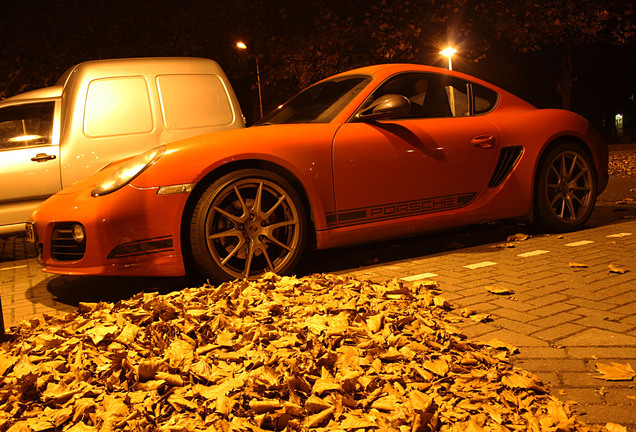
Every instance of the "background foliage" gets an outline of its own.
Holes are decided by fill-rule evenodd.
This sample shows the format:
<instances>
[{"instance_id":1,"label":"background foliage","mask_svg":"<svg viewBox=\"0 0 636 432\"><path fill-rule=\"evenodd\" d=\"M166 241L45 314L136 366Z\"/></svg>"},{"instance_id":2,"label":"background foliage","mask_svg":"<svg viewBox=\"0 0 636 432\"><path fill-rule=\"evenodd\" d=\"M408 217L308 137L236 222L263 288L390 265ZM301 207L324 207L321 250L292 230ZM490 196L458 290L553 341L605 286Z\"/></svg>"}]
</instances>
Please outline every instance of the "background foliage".
<instances>
[{"instance_id":1,"label":"background foliage","mask_svg":"<svg viewBox=\"0 0 636 432\"><path fill-rule=\"evenodd\" d=\"M460 51L453 63L456 69L479 76L511 91L541 107L563 106L593 117L601 129L611 113L633 109L634 79L634 26L632 1L593 0L308 0L301 2L294 0L109 0L22 0L0 2L1 53L0 60L0 99L31 89L53 85L66 68L86 60L119 57L148 56L200 56L218 60L232 80L249 120L256 112L254 55L258 56L261 72L265 109L271 109L302 88L324 77L359 66L383 62L413 62L445 67L447 61L437 53L448 44L456 45ZM251 52L236 50L235 44L239 40L246 42Z\"/></svg>"}]
</instances>

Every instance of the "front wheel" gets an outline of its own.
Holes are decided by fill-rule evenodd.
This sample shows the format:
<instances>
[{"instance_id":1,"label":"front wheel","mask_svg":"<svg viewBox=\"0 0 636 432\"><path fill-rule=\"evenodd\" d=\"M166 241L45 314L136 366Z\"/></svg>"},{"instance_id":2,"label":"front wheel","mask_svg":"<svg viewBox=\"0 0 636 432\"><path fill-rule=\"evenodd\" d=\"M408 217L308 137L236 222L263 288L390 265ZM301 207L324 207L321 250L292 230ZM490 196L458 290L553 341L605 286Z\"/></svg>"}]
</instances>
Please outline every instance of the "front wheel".
<instances>
[{"instance_id":1,"label":"front wheel","mask_svg":"<svg viewBox=\"0 0 636 432\"><path fill-rule=\"evenodd\" d=\"M536 192L536 203L539 222L548 229L558 232L562 232L580 229L590 217L596 201L596 180L592 162L589 156L577 145L568 143L559 145L550 151L539 168Z\"/></svg>"},{"instance_id":2,"label":"front wheel","mask_svg":"<svg viewBox=\"0 0 636 432\"><path fill-rule=\"evenodd\" d=\"M229 173L213 183L203 194L197 203L190 223L190 242L195 263L204 276L220 281L236 279L255 279L267 272L286 274L294 267L301 255L306 235L307 225L302 203L293 187L281 177L270 172L252 169Z\"/></svg>"}]
</instances>

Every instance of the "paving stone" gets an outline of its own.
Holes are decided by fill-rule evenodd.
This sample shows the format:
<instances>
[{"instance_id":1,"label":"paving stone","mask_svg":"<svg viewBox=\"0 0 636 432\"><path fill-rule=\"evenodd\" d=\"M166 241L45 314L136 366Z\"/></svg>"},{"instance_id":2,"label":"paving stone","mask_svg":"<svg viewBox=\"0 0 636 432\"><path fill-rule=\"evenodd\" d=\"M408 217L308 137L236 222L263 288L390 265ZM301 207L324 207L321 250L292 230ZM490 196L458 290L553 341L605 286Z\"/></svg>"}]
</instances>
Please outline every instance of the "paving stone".
<instances>
[{"instance_id":1,"label":"paving stone","mask_svg":"<svg viewBox=\"0 0 636 432\"><path fill-rule=\"evenodd\" d=\"M498 339L502 341L513 345L519 348L530 346L548 346L547 342L533 337L524 335L505 329L501 329L488 333L484 334L479 337L479 340L486 341L494 339Z\"/></svg>"},{"instance_id":2,"label":"paving stone","mask_svg":"<svg viewBox=\"0 0 636 432\"><path fill-rule=\"evenodd\" d=\"M586 327L569 323L564 323L557 326L544 329L539 331L532 334L532 336L543 340L552 341L556 341L579 332L583 331ZM564 342L559 341L560 345Z\"/></svg>"},{"instance_id":3,"label":"paving stone","mask_svg":"<svg viewBox=\"0 0 636 432\"><path fill-rule=\"evenodd\" d=\"M497 330L497 329L490 325L483 323L470 323L466 322L465 324L461 326L462 333L472 339L482 339L481 337L486 334L492 333ZM492 338L483 339L484 340L491 340Z\"/></svg>"},{"instance_id":4,"label":"paving stone","mask_svg":"<svg viewBox=\"0 0 636 432\"><path fill-rule=\"evenodd\" d=\"M487 296L472 296L470 297L464 297L456 299L456 303L463 307L467 307L467 306L479 311L488 312L495 309L499 309L499 306L493 304L488 302Z\"/></svg>"},{"instance_id":5,"label":"paving stone","mask_svg":"<svg viewBox=\"0 0 636 432\"><path fill-rule=\"evenodd\" d=\"M584 412L579 411L580 416L579 419L592 424L600 424L604 426L608 421L608 419L612 419L611 423L619 424L626 427L630 427L629 431L633 432L636 425L634 421L634 407L630 405L613 405L602 403L604 404L587 404L579 408Z\"/></svg>"},{"instance_id":6,"label":"paving stone","mask_svg":"<svg viewBox=\"0 0 636 432\"><path fill-rule=\"evenodd\" d=\"M531 321L532 324L543 328L550 327L558 326L564 323L569 322L575 321L582 316L570 313L563 312L537 319ZM534 310L531 312L536 313Z\"/></svg>"},{"instance_id":7,"label":"paving stone","mask_svg":"<svg viewBox=\"0 0 636 432\"><path fill-rule=\"evenodd\" d=\"M561 291L562 288L557 285L559 284L549 284L551 285L540 287L541 288L536 288L531 291L525 293L531 295L536 298L540 298L546 296L551 295L560 291Z\"/></svg>"},{"instance_id":8,"label":"paving stone","mask_svg":"<svg viewBox=\"0 0 636 432\"><path fill-rule=\"evenodd\" d=\"M603 399L597 389L574 387L561 387L557 388L552 388L554 396L567 403L584 404L598 404L603 403Z\"/></svg>"},{"instance_id":9,"label":"paving stone","mask_svg":"<svg viewBox=\"0 0 636 432\"><path fill-rule=\"evenodd\" d=\"M631 405L632 409L636 410L636 388L631 387L623 388L612 388L607 390L604 399L607 403L612 404L620 404Z\"/></svg>"},{"instance_id":10,"label":"paving stone","mask_svg":"<svg viewBox=\"0 0 636 432\"><path fill-rule=\"evenodd\" d=\"M518 332L525 335L529 335L538 331L542 328L530 324L508 319L506 318L497 317L492 321L492 325L500 328L504 328L510 330Z\"/></svg>"},{"instance_id":11,"label":"paving stone","mask_svg":"<svg viewBox=\"0 0 636 432\"><path fill-rule=\"evenodd\" d=\"M631 336L599 329L592 328L583 331L577 334L564 339L560 340L560 344L567 346L636 346L636 337Z\"/></svg>"},{"instance_id":12,"label":"paving stone","mask_svg":"<svg viewBox=\"0 0 636 432\"><path fill-rule=\"evenodd\" d=\"M519 358L524 359L556 359L563 358L567 357L567 351L563 348L558 348L547 346L539 346L535 347L531 346L519 347Z\"/></svg>"},{"instance_id":13,"label":"paving stone","mask_svg":"<svg viewBox=\"0 0 636 432\"><path fill-rule=\"evenodd\" d=\"M544 358L542 359L522 359L515 363L515 365L523 368L529 370L541 372L561 372L565 371L574 372L583 372L587 371L585 361L581 359L573 359L559 358L555 359L551 358Z\"/></svg>"},{"instance_id":14,"label":"paving stone","mask_svg":"<svg viewBox=\"0 0 636 432\"><path fill-rule=\"evenodd\" d=\"M553 294L542 296L528 301L527 303L535 307L540 307L550 305L556 303L561 303L565 302L568 298L568 296L563 295L559 293L553 293Z\"/></svg>"},{"instance_id":15,"label":"paving stone","mask_svg":"<svg viewBox=\"0 0 636 432\"><path fill-rule=\"evenodd\" d=\"M492 314L513 320L523 323L531 323L537 318L536 315L531 314L503 307L502 308L492 311ZM501 301L495 301L494 304L501 304Z\"/></svg>"},{"instance_id":16,"label":"paving stone","mask_svg":"<svg viewBox=\"0 0 636 432\"><path fill-rule=\"evenodd\" d=\"M532 319L536 317L531 314L524 314L524 312L529 310L533 308L532 306L520 301L515 297L503 297L490 294L490 303L494 304L507 311L511 311L512 314L517 313L519 317L523 316L524 318L517 319L522 321Z\"/></svg>"},{"instance_id":17,"label":"paving stone","mask_svg":"<svg viewBox=\"0 0 636 432\"><path fill-rule=\"evenodd\" d=\"M599 372L570 372L566 371L559 374L564 382L564 386L583 387L589 387L598 389L603 388L620 388L626 385L624 383L616 381L607 381L594 378L594 376L598 376Z\"/></svg>"},{"instance_id":18,"label":"paving stone","mask_svg":"<svg viewBox=\"0 0 636 432\"><path fill-rule=\"evenodd\" d=\"M624 287L626 291L624 293L611 297L606 298L606 302L618 305L624 305L632 303L636 303L636 290L634 290L634 284L630 287L625 287L622 283L620 287Z\"/></svg>"},{"instance_id":19,"label":"paving stone","mask_svg":"<svg viewBox=\"0 0 636 432\"><path fill-rule=\"evenodd\" d=\"M540 371L532 371L542 382L548 386L550 390L556 387L560 387L560 379L556 372Z\"/></svg>"},{"instance_id":20,"label":"paving stone","mask_svg":"<svg viewBox=\"0 0 636 432\"><path fill-rule=\"evenodd\" d=\"M569 289L561 292L567 297L576 297L581 298L592 301L606 300L607 296L603 292L595 291L597 292L586 291L579 289Z\"/></svg>"},{"instance_id":21,"label":"paving stone","mask_svg":"<svg viewBox=\"0 0 636 432\"><path fill-rule=\"evenodd\" d=\"M591 309L603 310L607 310L614 309L615 305L607 302L593 301L579 298L568 299L568 303L571 304Z\"/></svg>"},{"instance_id":22,"label":"paving stone","mask_svg":"<svg viewBox=\"0 0 636 432\"><path fill-rule=\"evenodd\" d=\"M600 318L596 317L590 317L588 316L575 321L576 324L587 327L593 327L608 330L614 332L625 333L634 328L634 324L624 323L619 321L615 321L611 319Z\"/></svg>"},{"instance_id":23,"label":"paving stone","mask_svg":"<svg viewBox=\"0 0 636 432\"><path fill-rule=\"evenodd\" d=\"M568 356L574 358L603 359L622 359L626 360L631 359L636 359L636 348L635 344L630 346L614 346L610 347L594 346L565 347ZM636 370L636 364L634 366Z\"/></svg>"}]
</instances>

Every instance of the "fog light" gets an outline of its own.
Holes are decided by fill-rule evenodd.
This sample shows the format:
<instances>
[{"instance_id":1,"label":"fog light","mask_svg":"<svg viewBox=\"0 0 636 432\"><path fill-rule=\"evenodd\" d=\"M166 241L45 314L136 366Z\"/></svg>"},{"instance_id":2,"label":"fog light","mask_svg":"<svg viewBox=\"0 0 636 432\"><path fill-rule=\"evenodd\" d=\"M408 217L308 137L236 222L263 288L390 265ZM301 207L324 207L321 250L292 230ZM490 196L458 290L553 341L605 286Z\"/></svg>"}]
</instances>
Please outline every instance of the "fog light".
<instances>
[{"instance_id":1,"label":"fog light","mask_svg":"<svg viewBox=\"0 0 636 432\"><path fill-rule=\"evenodd\" d=\"M82 243L85 239L85 231L83 226L79 224L75 224L72 229L72 235L74 240L78 243Z\"/></svg>"}]
</instances>

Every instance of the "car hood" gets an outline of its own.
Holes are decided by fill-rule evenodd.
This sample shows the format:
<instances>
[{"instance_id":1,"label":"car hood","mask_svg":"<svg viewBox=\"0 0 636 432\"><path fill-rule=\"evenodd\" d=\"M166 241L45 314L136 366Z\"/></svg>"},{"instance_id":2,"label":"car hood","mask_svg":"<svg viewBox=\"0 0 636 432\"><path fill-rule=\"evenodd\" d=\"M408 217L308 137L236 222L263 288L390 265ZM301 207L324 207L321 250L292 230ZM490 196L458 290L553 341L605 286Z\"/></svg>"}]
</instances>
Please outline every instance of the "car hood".
<instances>
[{"instance_id":1,"label":"car hood","mask_svg":"<svg viewBox=\"0 0 636 432\"><path fill-rule=\"evenodd\" d=\"M326 155L330 160L331 144L339 125L333 124L294 124L259 126L213 133L183 140L166 145L165 153L155 164L132 182L137 187L153 187L173 184L196 183L214 169L233 162L254 160L272 162L294 172L295 161L311 159L323 160Z\"/></svg>"}]
</instances>

